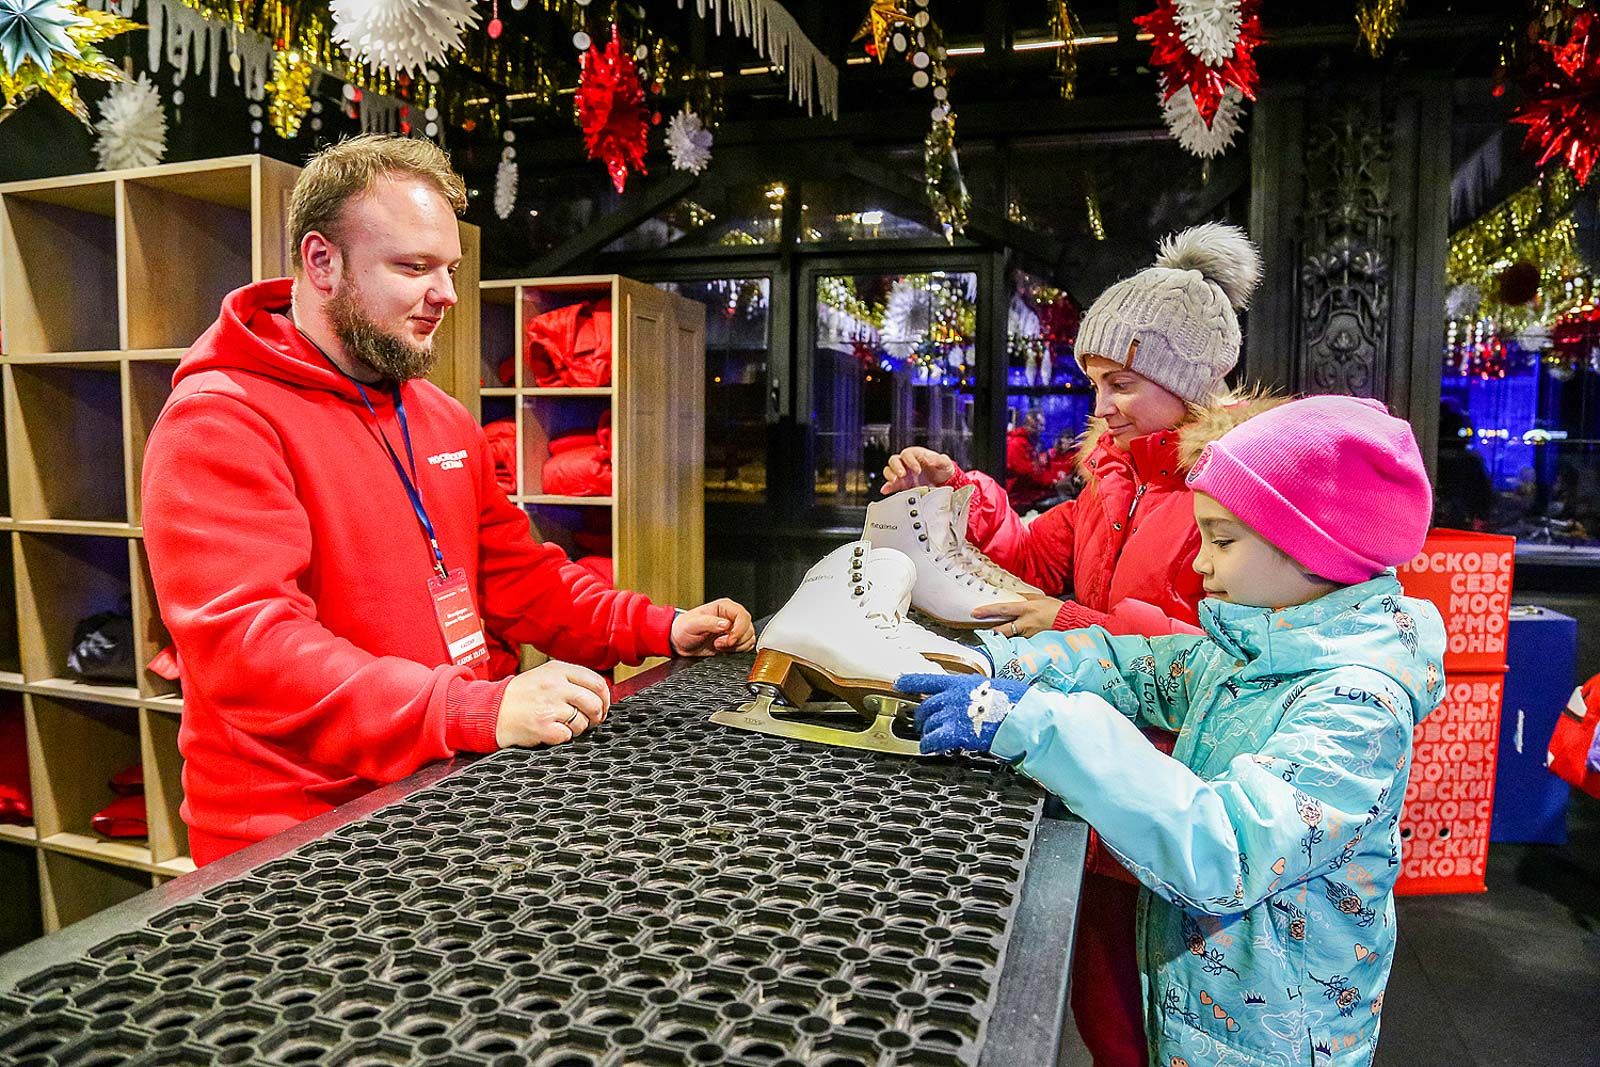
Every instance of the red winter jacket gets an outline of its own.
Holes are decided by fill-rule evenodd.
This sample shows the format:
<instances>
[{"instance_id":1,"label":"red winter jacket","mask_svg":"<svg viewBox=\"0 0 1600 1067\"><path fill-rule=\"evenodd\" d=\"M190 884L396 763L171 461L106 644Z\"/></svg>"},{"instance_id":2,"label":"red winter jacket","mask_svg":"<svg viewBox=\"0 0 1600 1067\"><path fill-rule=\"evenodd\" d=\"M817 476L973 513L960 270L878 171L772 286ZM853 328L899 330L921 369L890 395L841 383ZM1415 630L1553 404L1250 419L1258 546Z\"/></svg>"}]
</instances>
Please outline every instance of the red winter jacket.
<instances>
[{"instance_id":1,"label":"red winter jacket","mask_svg":"<svg viewBox=\"0 0 1600 1067\"><path fill-rule=\"evenodd\" d=\"M433 558L414 511L356 389L296 330L288 316L292 283L282 278L245 287L227 296L219 319L185 355L174 377L174 389L150 437L142 478L145 538L160 610L182 658L185 709L179 738L185 796L182 811L198 863L268 836L457 752L491 752L505 684L449 660L428 590ZM420 490L449 568L464 568L482 620L497 635L597 669L669 653L672 611L638 594L610 591L557 547L533 540L528 518L498 488L482 430L458 402L420 379L402 386ZM380 427L405 459L391 395L368 388Z\"/></svg>"},{"instance_id":2,"label":"red winter jacket","mask_svg":"<svg viewBox=\"0 0 1600 1067\"><path fill-rule=\"evenodd\" d=\"M984 473L958 471L952 486L975 485L969 518L968 538L998 564L1051 595L1072 597L1055 620L1057 630L1101 624L1115 634L1197 633L1197 606L1204 593L1202 579L1191 568L1201 542L1179 456L1179 432L1171 430L1136 438L1125 451L1097 423L1079 454L1087 485L1077 498L1059 505L1024 524L996 482Z\"/></svg>"}]
</instances>

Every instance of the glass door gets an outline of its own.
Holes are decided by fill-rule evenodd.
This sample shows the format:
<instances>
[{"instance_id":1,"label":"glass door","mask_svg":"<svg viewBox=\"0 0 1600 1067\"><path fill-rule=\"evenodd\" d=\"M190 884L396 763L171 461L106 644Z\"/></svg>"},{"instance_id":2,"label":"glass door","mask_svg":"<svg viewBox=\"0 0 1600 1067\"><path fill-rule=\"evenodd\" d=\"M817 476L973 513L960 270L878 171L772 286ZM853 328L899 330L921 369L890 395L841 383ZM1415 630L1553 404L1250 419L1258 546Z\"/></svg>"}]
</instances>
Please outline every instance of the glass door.
<instances>
[{"instance_id":1,"label":"glass door","mask_svg":"<svg viewBox=\"0 0 1600 1067\"><path fill-rule=\"evenodd\" d=\"M892 455L915 444L948 455L965 469L985 466L994 450L986 439L993 427L987 409L994 390L990 381L993 348L987 333L990 259L957 254L916 261L815 261L800 272L796 421L803 425L808 454L802 472L811 497L806 521L818 530L842 536L859 531L866 505L881 496L882 470Z\"/></svg>"}]
</instances>

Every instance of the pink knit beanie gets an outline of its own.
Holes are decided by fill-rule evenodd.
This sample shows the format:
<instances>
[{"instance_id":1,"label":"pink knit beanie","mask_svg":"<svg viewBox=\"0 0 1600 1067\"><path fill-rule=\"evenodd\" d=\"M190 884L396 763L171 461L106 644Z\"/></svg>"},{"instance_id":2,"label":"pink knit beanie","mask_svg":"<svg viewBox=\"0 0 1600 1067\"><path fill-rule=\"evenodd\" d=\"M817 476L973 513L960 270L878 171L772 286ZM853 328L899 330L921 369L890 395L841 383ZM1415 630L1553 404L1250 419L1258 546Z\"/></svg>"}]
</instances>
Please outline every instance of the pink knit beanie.
<instances>
[{"instance_id":1,"label":"pink knit beanie","mask_svg":"<svg viewBox=\"0 0 1600 1067\"><path fill-rule=\"evenodd\" d=\"M1431 519L1432 489L1410 424L1392 416L1377 400L1328 395L1309 397L1284 404L1250 418L1207 446L1186 477L1189 486L1214 498L1265 539L1316 575L1339 584L1357 584L1410 559L1421 549Z\"/></svg>"}]
</instances>

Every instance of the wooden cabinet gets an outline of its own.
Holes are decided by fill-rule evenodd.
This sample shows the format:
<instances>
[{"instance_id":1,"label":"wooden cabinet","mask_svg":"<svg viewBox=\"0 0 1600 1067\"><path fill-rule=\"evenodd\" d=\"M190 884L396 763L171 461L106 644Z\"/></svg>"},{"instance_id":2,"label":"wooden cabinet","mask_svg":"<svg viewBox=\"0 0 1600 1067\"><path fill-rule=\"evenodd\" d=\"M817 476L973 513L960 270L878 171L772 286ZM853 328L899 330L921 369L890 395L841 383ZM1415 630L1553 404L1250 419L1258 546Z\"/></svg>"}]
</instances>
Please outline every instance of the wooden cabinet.
<instances>
[{"instance_id":1,"label":"wooden cabinet","mask_svg":"<svg viewBox=\"0 0 1600 1067\"><path fill-rule=\"evenodd\" d=\"M481 302L480 416L488 424L508 419L515 431L510 496L528 512L536 536L560 545L570 557L609 556L616 586L645 593L658 603L691 608L702 601L704 588L704 308L699 304L618 275L484 281ZM525 357L529 322L575 304L594 306L603 300L610 309L611 378L608 385L544 384L536 380ZM610 419L612 490L608 495L573 495L545 485L544 467L563 436L595 432L604 416ZM636 673L634 668L619 667L618 678Z\"/></svg>"}]
</instances>

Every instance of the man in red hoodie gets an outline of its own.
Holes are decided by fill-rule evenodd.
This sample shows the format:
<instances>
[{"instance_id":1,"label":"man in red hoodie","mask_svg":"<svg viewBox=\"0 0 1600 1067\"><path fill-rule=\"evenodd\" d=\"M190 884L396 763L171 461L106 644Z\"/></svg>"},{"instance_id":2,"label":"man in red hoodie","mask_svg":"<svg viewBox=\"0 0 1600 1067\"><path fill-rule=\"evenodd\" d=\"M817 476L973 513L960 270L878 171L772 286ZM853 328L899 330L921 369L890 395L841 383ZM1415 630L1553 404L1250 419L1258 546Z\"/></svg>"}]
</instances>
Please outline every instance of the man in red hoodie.
<instances>
[{"instance_id":1,"label":"man in red hoodie","mask_svg":"<svg viewBox=\"0 0 1600 1067\"><path fill-rule=\"evenodd\" d=\"M452 280L461 256L456 217L466 206L465 188L441 150L426 141L365 135L331 147L309 161L289 204L296 276L250 285L227 296L220 317L181 360L170 397L150 437L142 476L144 528L157 597L184 667L185 711L179 739L192 855L204 865L454 753L567 742L606 717L610 695L597 670L662 654L702 655L750 648L755 640L748 611L724 599L681 613L632 592L612 590L531 534L528 518L499 491L482 430L460 404L423 379L434 361L433 336L456 296ZM556 660L510 679L489 679L484 625L506 638L539 647Z\"/></svg>"}]
</instances>

